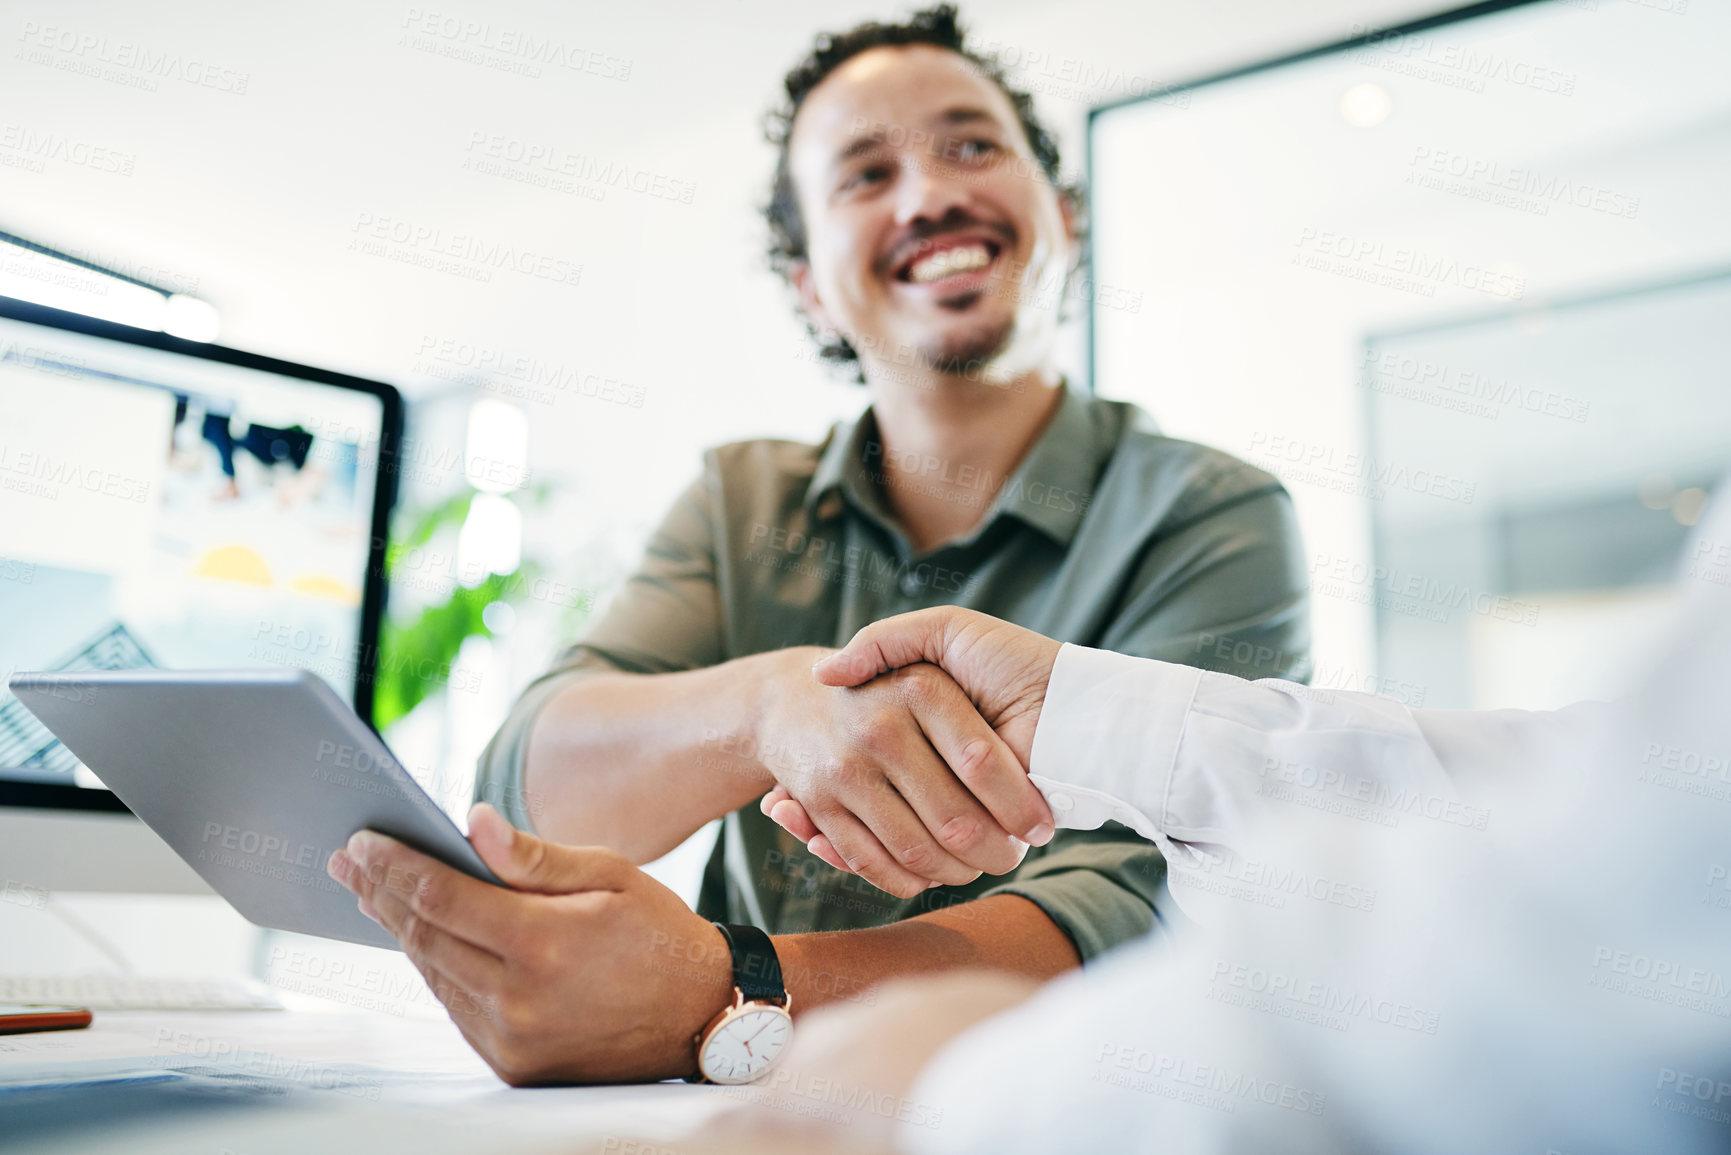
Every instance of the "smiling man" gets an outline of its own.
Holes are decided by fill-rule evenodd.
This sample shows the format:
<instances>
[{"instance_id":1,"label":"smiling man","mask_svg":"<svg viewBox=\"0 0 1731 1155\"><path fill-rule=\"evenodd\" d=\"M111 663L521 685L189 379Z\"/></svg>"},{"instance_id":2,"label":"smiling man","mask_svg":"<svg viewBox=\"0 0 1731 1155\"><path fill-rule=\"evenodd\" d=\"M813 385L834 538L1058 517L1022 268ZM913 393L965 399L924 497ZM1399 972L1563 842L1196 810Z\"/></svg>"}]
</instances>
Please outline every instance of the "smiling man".
<instances>
[{"instance_id":1,"label":"smiling man","mask_svg":"<svg viewBox=\"0 0 1731 1155\"><path fill-rule=\"evenodd\" d=\"M493 868L522 893L505 896L371 834L332 867L400 939L481 1053L512 1082L689 1076L713 1048L721 1071L750 1071L780 1021L765 1013L731 1036L724 1010L747 995L802 1011L900 975L982 965L1047 979L1157 926L1165 867L1155 848L1121 827L1059 833L1019 765L946 674L920 665L849 691L819 686L807 673L814 661L875 619L944 603L980 609L1063 641L1256 676L1304 676L1308 643L1302 555L1288 498L1276 480L1219 452L1160 436L1139 409L1077 392L1054 365L1059 300L1079 253L1074 195L1061 187L1057 146L997 68L967 51L950 7L828 36L787 78L769 217L772 264L786 276L826 360L856 366L871 406L816 445L766 440L720 446L653 536L642 566L584 638L526 690L482 757L477 797L500 802L516 831L481 810L473 837ZM636 868L723 818L695 914ZM759 811L759 799L779 788L798 801L849 874L825 864Z\"/></svg>"}]
</instances>

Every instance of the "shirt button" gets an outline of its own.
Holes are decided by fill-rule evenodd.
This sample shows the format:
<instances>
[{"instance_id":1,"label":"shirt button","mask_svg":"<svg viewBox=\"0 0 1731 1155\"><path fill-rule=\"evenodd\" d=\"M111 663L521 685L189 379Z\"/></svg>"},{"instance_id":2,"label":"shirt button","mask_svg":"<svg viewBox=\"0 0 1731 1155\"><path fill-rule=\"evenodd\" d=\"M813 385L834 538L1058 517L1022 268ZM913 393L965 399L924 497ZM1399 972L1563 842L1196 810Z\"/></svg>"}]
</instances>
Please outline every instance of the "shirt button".
<instances>
[{"instance_id":1,"label":"shirt button","mask_svg":"<svg viewBox=\"0 0 1731 1155\"><path fill-rule=\"evenodd\" d=\"M921 590L921 582L914 573L910 572L904 574L900 581L900 589L904 596L911 598L917 596Z\"/></svg>"}]
</instances>

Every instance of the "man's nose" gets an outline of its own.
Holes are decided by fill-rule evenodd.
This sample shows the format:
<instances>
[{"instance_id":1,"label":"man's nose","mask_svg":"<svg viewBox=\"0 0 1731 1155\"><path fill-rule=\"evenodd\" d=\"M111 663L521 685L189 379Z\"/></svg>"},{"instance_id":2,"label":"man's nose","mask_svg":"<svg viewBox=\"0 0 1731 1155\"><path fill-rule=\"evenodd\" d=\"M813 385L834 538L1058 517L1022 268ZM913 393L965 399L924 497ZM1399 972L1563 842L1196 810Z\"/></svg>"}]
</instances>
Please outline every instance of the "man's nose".
<instances>
[{"instance_id":1,"label":"man's nose","mask_svg":"<svg viewBox=\"0 0 1731 1155\"><path fill-rule=\"evenodd\" d=\"M941 167L933 163L933 158L922 151L911 150L903 155L895 202L896 224L906 225L918 220L936 222L967 203L968 191L961 183L946 176Z\"/></svg>"}]
</instances>

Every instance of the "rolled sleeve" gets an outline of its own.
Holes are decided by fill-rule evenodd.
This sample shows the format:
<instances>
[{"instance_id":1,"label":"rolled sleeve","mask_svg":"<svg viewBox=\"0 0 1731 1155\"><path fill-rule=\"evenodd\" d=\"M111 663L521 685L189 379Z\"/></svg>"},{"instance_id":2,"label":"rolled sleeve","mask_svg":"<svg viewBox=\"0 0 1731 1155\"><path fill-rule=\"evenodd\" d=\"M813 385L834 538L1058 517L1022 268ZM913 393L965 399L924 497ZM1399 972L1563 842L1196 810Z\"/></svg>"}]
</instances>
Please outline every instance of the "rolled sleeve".
<instances>
[{"instance_id":1,"label":"rolled sleeve","mask_svg":"<svg viewBox=\"0 0 1731 1155\"><path fill-rule=\"evenodd\" d=\"M1157 829L1159 807L1199 674L1191 667L1303 678L1309 673L1308 583L1290 498L1277 483L1235 463L1223 476L1198 483L1196 508L1148 549L1132 587L1138 591L1102 639L1100 651L1067 645L1059 660L1072 668L1081 721L1036 738L1036 766L1061 769L1063 777L1154 808L1119 807L1105 823L1097 811L1068 829L1054 807L1060 831L1041 858L1031 859L998 892L1019 894L1040 906L1071 938L1084 962L1184 914L1166 889L1167 855L1176 849ZM1150 745L1148 725L1155 725L1164 737ZM1163 691L1148 697L1149 678L1159 681ZM1139 700L1124 710L1126 696Z\"/></svg>"},{"instance_id":2,"label":"rolled sleeve","mask_svg":"<svg viewBox=\"0 0 1731 1155\"><path fill-rule=\"evenodd\" d=\"M528 799L524 786L524 771L529 738L536 716L542 707L564 687L583 675L584 671L564 670L540 677L524 691L478 759L473 801L490 803L517 829L538 833L533 820L534 813L542 808Z\"/></svg>"},{"instance_id":3,"label":"rolled sleeve","mask_svg":"<svg viewBox=\"0 0 1731 1155\"><path fill-rule=\"evenodd\" d=\"M1158 926L1157 902L1165 883L1165 859L1155 847L1128 829L1110 823L1097 831L1060 831L1037 858L1032 854L1009 881L980 895L1015 894L1036 904L1070 938L1084 964L1123 943L1147 935Z\"/></svg>"}]
</instances>

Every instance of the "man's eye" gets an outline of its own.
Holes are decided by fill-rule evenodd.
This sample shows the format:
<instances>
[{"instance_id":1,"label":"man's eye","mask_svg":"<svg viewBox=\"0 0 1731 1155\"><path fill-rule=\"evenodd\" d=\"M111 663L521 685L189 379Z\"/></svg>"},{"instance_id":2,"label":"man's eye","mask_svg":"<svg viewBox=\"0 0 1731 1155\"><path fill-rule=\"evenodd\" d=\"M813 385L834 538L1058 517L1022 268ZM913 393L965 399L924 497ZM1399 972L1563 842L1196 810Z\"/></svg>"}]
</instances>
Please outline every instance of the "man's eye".
<instances>
[{"instance_id":1,"label":"man's eye","mask_svg":"<svg viewBox=\"0 0 1731 1155\"><path fill-rule=\"evenodd\" d=\"M988 140L964 140L953 142L952 153L958 160L975 161L983 159L999 151L999 147L995 142Z\"/></svg>"},{"instance_id":2,"label":"man's eye","mask_svg":"<svg viewBox=\"0 0 1731 1155\"><path fill-rule=\"evenodd\" d=\"M888 169L884 166L870 166L865 168L858 170L845 179L841 187L843 191L847 191L888 178Z\"/></svg>"}]
</instances>

